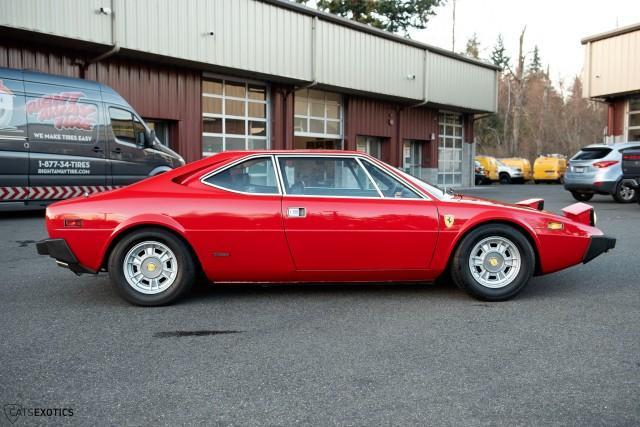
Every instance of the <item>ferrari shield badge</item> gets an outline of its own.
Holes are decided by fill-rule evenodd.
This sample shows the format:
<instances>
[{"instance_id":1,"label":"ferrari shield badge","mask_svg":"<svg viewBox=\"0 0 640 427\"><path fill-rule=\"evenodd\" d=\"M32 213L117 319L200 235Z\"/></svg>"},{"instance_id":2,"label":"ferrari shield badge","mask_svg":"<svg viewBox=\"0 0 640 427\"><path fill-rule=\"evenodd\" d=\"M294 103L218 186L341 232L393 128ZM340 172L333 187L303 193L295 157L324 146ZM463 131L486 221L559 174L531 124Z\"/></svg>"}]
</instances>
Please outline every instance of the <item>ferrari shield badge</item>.
<instances>
[{"instance_id":1,"label":"ferrari shield badge","mask_svg":"<svg viewBox=\"0 0 640 427\"><path fill-rule=\"evenodd\" d=\"M453 226L455 220L453 215L445 215L444 218L445 227L450 228Z\"/></svg>"}]
</instances>

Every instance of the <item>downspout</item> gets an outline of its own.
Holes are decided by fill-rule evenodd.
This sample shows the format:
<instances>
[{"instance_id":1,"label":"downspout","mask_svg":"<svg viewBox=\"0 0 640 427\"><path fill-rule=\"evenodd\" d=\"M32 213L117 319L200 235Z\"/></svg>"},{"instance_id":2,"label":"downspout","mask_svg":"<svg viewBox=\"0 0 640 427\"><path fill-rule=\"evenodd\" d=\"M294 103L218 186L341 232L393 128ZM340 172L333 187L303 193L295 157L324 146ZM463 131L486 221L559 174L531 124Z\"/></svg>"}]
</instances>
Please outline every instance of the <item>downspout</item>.
<instances>
[{"instance_id":1,"label":"downspout","mask_svg":"<svg viewBox=\"0 0 640 427\"><path fill-rule=\"evenodd\" d=\"M429 50L425 49L423 59L423 94L422 101L416 104L411 105L410 108L420 107L426 105L428 102L428 51Z\"/></svg>"},{"instance_id":2,"label":"downspout","mask_svg":"<svg viewBox=\"0 0 640 427\"><path fill-rule=\"evenodd\" d=\"M314 16L312 20L311 48L311 83L297 88L297 90L312 88L318 84L317 77L317 69L316 71L317 63L317 43L318 45L317 30L318 16Z\"/></svg>"},{"instance_id":3,"label":"downspout","mask_svg":"<svg viewBox=\"0 0 640 427\"><path fill-rule=\"evenodd\" d=\"M114 0L111 0L110 5L111 3L110 13L109 13L111 20L111 31L112 47L107 51L93 58L83 61L79 61L75 62L80 66L80 77L84 80L86 71L91 64L99 62L112 56L116 54L120 51L120 47L117 41L116 34L116 28L114 8Z\"/></svg>"}]
</instances>

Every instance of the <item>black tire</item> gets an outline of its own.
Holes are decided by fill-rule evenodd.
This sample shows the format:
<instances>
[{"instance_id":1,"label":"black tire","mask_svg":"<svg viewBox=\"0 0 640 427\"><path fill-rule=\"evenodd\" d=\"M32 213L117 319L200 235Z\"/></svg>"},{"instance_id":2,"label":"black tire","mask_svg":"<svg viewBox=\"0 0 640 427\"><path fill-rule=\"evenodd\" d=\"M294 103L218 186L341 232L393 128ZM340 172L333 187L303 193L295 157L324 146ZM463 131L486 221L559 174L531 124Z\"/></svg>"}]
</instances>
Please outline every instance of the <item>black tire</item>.
<instances>
[{"instance_id":1,"label":"black tire","mask_svg":"<svg viewBox=\"0 0 640 427\"><path fill-rule=\"evenodd\" d=\"M631 187L626 186L622 185L622 182L619 182L616 187L615 191L612 196L615 201L619 203L631 203L636 202L638 197L637 190Z\"/></svg>"},{"instance_id":2,"label":"black tire","mask_svg":"<svg viewBox=\"0 0 640 427\"><path fill-rule=\"evenodd\" d=\"M488 301L502 301L510 299L522 291L532 276L535 269L535 252L528 240L521 232L510 226L502 224L486 224L478 227L465 236L458 246L451 261L451 277L458 287L477 299ZM469 263L471 252L476 244L487 237L499 237L507 239L516 246L521 256L521 262L520 269L512 281L503 287L495 289L483 285L473 277Z\"/></svg>"},{"instance_id":3,"label":"black tire","mask_svg":"<svg viewBox=\"0 0 640 427\"><path fill-rule=\"evenodd\" d=\"M511 176L507 173L501 173L499 176L499 180L500 184L511 184Z\"/></svg>"},{"instance_id":4,"label":"black tire","mask_svg":"<svg viewBox=\"0 0 640 427\"><path fill-rule=\"evenodd\" d=\"M118 242L109 255L108 268L110 279L119 295L127 301L133 304L143 306L159 306L173 303L189 291L195 281L197 270L189 247L179 238L167 231L157 228L144 228L127 235ZM123 263L126 255L137 244L145 241L158 242L167 246L175 255L177 266L177 272L173 283L165 290L156 294L146 294L135 289L129 284L125 276Z\"/></svg>"},{"instance_id":5,"label":"black tire","mask_svg":"<svg viewBox=\"0 0 640 427\"><path fill-rule=\"evenodd\" d=\"M574 199L581 202L585 202L588 201L592 199L594 195L594 193L571 191L571 193Z\"/></svg>"}]
</instances>

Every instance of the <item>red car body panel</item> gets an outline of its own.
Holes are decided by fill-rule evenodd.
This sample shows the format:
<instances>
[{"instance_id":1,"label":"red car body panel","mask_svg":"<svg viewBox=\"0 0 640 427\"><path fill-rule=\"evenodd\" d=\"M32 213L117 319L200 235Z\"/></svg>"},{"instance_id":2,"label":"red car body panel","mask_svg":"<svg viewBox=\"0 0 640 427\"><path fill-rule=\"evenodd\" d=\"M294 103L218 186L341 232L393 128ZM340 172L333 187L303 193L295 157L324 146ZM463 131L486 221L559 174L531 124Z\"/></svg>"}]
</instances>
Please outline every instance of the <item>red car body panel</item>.
<instances>
[{"instance_id":1,"label":"red car body panel","mask_svg":"<svg viewBox=\"0 0 640 427\"><path fill-rule=\"evenodd\" d=\"M533 208L459 196L439 198L421 188L413 187L428 197L424 199L352 198L281 195L252 195L223 190L199 182L202 176L229 163L253 154L278 155L282 152L226 152L114 191L58 202L48 207L46 224L50 237L64 239L82 266L91 271L105 269L109 251L117 239L133 228L153 226L166 228L183 237L190 245L208 279L214 282L416 281L432 281L446 269L453 252L464 235L480 224L495 222L509 223L520 229L529 239L538 257L537 274L549 273L580 263L589 245L591 236L603 235L598 229L571 219ZM308 213L305 218L291 218L286 215L288 208L304 207ZM82 219L82 228L65 227L64 219ZM367 157L389 173L404 180L393 168ZM564 224L560 231L547 228L550 220ZM367 156L361 153L338 151L326 154ZM445 223L445 216L453 217L453 224ZM305 150L293 154L306 155Z\"/></svg>"}]
</instances>

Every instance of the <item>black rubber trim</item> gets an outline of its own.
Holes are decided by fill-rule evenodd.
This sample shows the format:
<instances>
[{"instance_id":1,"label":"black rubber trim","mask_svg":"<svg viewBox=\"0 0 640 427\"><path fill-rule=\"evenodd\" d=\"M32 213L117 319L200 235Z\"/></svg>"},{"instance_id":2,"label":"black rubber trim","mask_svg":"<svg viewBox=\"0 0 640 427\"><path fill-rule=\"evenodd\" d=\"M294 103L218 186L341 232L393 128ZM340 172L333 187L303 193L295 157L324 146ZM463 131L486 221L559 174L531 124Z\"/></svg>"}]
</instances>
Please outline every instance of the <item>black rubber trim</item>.
<instances>
[{"instance_id":1,"label":"black rubber trim","mask_svg":"<svg viewBox=\"0 0 640 427\"><path fill-rule=\"evenodd\" d=\"M80 264L64 239L46 239L36 243L37 253L40 255L48 255L60 262L66 264L70 270L77 274L89 273L90 274L95 274L96 272L85 267Z\"/></svg>"},{"instance_id":2,"label":"black rubber trim","mask_svg":"<svg viewBox=\"0 0 640 427\"><path fill-rule=\"evenodd\" d=\"M585 264L602 254L608 252L609 249L615 249L616 239L611 237L605 236L591 236L590 243L588 248L583 258L583 263Z\"/></svg>"}]
</instances>

